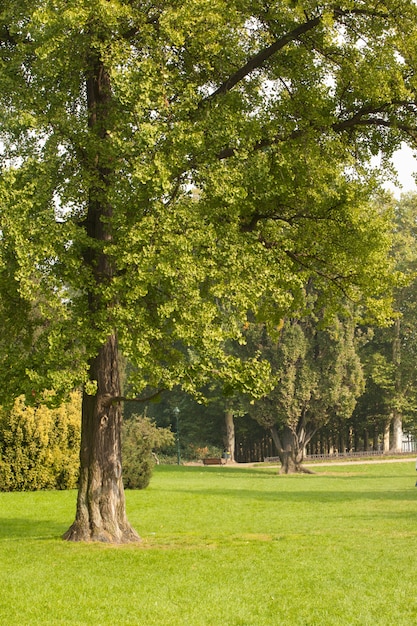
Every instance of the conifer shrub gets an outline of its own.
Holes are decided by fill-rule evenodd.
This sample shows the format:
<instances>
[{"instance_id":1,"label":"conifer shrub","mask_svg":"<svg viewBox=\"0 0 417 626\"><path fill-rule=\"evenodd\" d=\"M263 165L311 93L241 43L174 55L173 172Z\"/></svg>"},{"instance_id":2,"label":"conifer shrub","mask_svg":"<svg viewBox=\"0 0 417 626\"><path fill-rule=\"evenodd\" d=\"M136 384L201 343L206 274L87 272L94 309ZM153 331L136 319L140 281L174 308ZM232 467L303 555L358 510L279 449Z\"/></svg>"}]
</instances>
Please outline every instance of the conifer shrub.
<instances>
[{"instance_id":1,"label":"conifer shrub","mask_svg":"<svg viewBox=\"0 0 417 626\"><path fill-rule=\"evenodd\" d=\"M174 440L174 433L168 428L159 428L152 420L145 416L133 415L130 419L125 422L123 427L122 436L123 479L125 488L136 489L145 489L149 484L154 466L156 461L155 452L173 444Z\"/></svg>"},{"instance_id":2,"label":"conifer shrub","mask_svg":"<svg viewBox=\"0 0 417 626\"><path fill-rule=\"evenodd\" d=\"M79 394L73 392L69 402L57 408L51 409L43 405L35 406L26 405L24 395L16 399L11 409L0 408L0 491L20 491L44 489L67 489L76 487L79 473L79 462L81 402Z\"/></svg>"}]
</instances>

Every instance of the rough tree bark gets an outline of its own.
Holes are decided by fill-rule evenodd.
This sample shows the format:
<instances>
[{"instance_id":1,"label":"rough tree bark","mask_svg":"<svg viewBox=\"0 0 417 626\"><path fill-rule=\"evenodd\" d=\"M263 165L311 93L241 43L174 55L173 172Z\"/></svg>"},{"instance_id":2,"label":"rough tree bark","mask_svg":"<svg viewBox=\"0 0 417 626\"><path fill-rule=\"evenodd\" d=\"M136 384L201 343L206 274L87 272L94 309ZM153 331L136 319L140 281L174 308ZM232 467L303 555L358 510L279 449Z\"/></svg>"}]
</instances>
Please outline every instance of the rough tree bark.
<instances>
[{"instance_id":1,"label":"rough tree bark","mask_svg":"<svg viewBox=\"0 0 417 626\"><path fill-rule=\"evenodd\" d=\"M64 535L65 539L73 541L101 541L119 543L136 541L140 538L127 521L122 476L121 441L122 410L119 399L121 395L117 333L114 329L109 335L95 357L90 362L89 379L97 384L97 392L93 395L83 394L80 463L80 478L75 521ZM88 295L88 305L92 328L94 328L97 318L111 318L111 310L115 303L103 298L103 292L111 283L114 273L114 262L103 247L113 240L111 222L113 211L108 199L113 171L110 157L106 156L106 144L109 134L109 123L111 108L111 87L109 74L98 56L92 56L86 83L88 118L88 127L97 148L86 162L92 182L90 189L85 228L89 243L83 253L84 262L94 278L94 284Z\"/></svg>"},{"instance_id":2,"label":"rough tree bark","mask_svg":"<svg viewBox=\"0 0 417 626\"><path fill-rule=\"evenodd\" d=\"M120 402L112 402L112 398L120 397L120 384L118 362L117 336L112 335L100 350L98 356L91 362L90 373L98 385L98 391L93 397L84 393L82 407L82 425L80 463L80 480L75 521L65 534L64 539L75 541L97 541L121 543L136 541L140 538L130 525L126 517L124 491L122 479L121 446L121 429L122 415Z\"/></svg>"}]
</instances>

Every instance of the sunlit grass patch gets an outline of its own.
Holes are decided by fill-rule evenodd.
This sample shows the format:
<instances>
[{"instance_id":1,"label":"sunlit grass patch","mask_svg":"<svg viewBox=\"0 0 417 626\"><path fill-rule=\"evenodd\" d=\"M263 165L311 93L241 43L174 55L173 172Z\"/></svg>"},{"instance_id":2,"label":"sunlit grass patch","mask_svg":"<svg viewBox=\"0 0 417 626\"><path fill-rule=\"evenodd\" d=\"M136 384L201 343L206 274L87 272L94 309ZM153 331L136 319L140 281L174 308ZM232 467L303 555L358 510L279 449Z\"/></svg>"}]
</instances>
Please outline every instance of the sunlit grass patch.
<instances>
[{"instance_id":1,"label":"sunlit grass patch","mask_svg":"<svg viewBox=\"0 0 417 626\"><path fill-rule=\"evenodd\" d=\"M0 625L131 626L205 626L338 625L410 625L417 622L417 603L413 559L417 543L415 470L411 460L403 463L341 467L316 467L316 475L278 476L275 469L158 467L148 490L126 493L129 518L143 538L140 545L114 546L95 544L68 544L59 539L74 517L76 492L0 493Z\"/></svg>"}]
</instances>

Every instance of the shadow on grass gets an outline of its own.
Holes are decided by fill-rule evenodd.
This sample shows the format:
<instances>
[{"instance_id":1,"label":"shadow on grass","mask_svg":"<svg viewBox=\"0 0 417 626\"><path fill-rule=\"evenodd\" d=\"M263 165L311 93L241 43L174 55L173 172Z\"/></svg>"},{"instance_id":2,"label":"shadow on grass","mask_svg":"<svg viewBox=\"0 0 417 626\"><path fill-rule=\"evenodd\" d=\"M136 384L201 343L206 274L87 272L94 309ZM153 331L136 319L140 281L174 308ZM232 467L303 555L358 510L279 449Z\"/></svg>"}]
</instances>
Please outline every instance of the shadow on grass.
<instances>
[{"instance_id":1,"label":"shadow on grass","mask_svg":"<svg viewBox=\"0 0 417 626\"><path fill-rule=\"evenodd\" d=\"M24 538L29 539L44 540L59 539L67 529L53 520L37 520L21 518L4 518L0 517L0 542L20 539Z\"/></svg>"},{"instance_id":2,"label":"shadow on grass","mask_svg":"<svg viewBox=\"0 0 417 626\"><path fill-rule=\"evenodd\" d=\"M196 474L202 474L222 476L244 476L248 477L252 476L269 478L272 476L279 477L283 479L290 478L307 478L310 476L343 479L376 479L393 478L392 474L383 475L379 474L374 475L368 472L364 471L365 464L352 465L330 467L332 466L309 465L308 467L313 473L284 474L280 474L280 466L258 467L218 466L192 466L162 465L155 468L155 473L169 474L173 475ZM364 473L359 474L360 470Z\"/></svg>"},{"instance_id":3,"label":"shadow on grass","mask_svg":"<svg viewBox=\"0 0 417 626\"><path fill-rule=\"evenodd\" d=\"M200 496L228 498L232 499L265 501L281 503L302 503L307 504L311 503L352 502L358 502L362 500L375 501L391 500L394 501L410 501L415 502L417 499L417 490L413 483L409 489L395 489L392 486L386 490L380 489L374 491L370 490L340 489L336 491L331 491L317 489L297 491L287 490L266 491L253 489L216 489L180 488L176 487L169 490L172 492L183 493L192 496L196 495Z\"/></svg>"},{"instance_id":4,"label":"shadow on grass","mask_svg":"<svg viewBox=\"0 0 417 626\"><path fill-rule=\"evenodd\" d=\"M176 473L180 480L170 485L169 491L192 496L201 496L283 503L331 503L369 501L406 501L415 502L417 498L417 491L414 474L397 476L390 474L374 474L365 471L360 474L348 467L333 473L331 469L312 474L279 475L276 467L272 468L206 467L189 467L167 466L158 470ZM207 476L207 486L199 484L182 483L181 478L185 474L195 474ZM239 487L239 482L244 477L249 479L253 476L257 482L262 477L261 484L267 489L248 488L247 483ZM210 478L215 476L216 486L210 483ZM404 488L404 480L409 480L409 486ZM232 486L236 477L236 488ZM375 489L371 488L374 483Z\"/></svg>"},{"instance_id":5,"label":"shadow on grass","mask_svg":"<svg viewBox=\"0 0 417 626\"><path fill-rule=\"evenodd\" d=\"M234 466L202 466L204 465L192 466L162 465L157 467L153 470L157 473L178 474L196 474L207 473L207 475L215 474L224 476L231 475L243 475L247 476L254 475L269 477L272 475L278 475L279 467L265 468L249 468Z\"/></svg>"},{"instance_id":6,"label":"shadow on grass","mask_svg":"<svg viewBox=\"0 0 417 626\"><path fill-rule=\"evenodd\" d=\"M231 468L226 470L210 468L208 474L215 473L231 478L236 476L237 481L244 476L248 478L256 474L256 482L264 488L259 489L246 486L240 487L238 481L234 489L229 480L226 486L220 479L216 487L208 484L199 486L175 484L170 486L170 491L197 496L215 497L283 503L346 502L358 502L362 500L375 501L385 500L417 502L417 489L414 476L410 475L408 487L404 488L404 480L408 480L408 476L393 476L388 473L383 475L349 473L348 467L346 476L339 472L330 474L321 473L310 475L304 474L278 475L276 469L263 470ZM191 468L204 473L206 468ZM260 477L268 480L258 483ZM270 480L275 477L276 481ZM375 489L371 488L374 483Z\"/></svg>"}]
</instances>

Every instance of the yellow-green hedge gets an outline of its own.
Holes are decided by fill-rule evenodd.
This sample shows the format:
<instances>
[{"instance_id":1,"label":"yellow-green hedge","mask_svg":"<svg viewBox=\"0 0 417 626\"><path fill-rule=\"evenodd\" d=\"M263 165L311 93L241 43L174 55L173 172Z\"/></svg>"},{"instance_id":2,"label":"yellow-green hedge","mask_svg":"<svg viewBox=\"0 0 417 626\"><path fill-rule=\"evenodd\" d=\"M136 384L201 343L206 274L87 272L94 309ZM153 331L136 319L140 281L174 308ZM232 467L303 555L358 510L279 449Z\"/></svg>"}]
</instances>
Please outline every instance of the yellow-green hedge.
<instances>
[{"instance_id":1,"label":"yellow-green hedge","mask_svg":"<svg viewBox=\"0 0 417 626\"><path fill-rule=\"evenodd\" d=\"M50 409L44 406L35 407L26 405L24 396L17 398L12 409L0 409L0 491L16 491L46 489L61 489L74 488L77 482L79 470L80 427L81 405L80 394L73 393L69 402L58 408Z\"/></svg>"}]
</instances>

